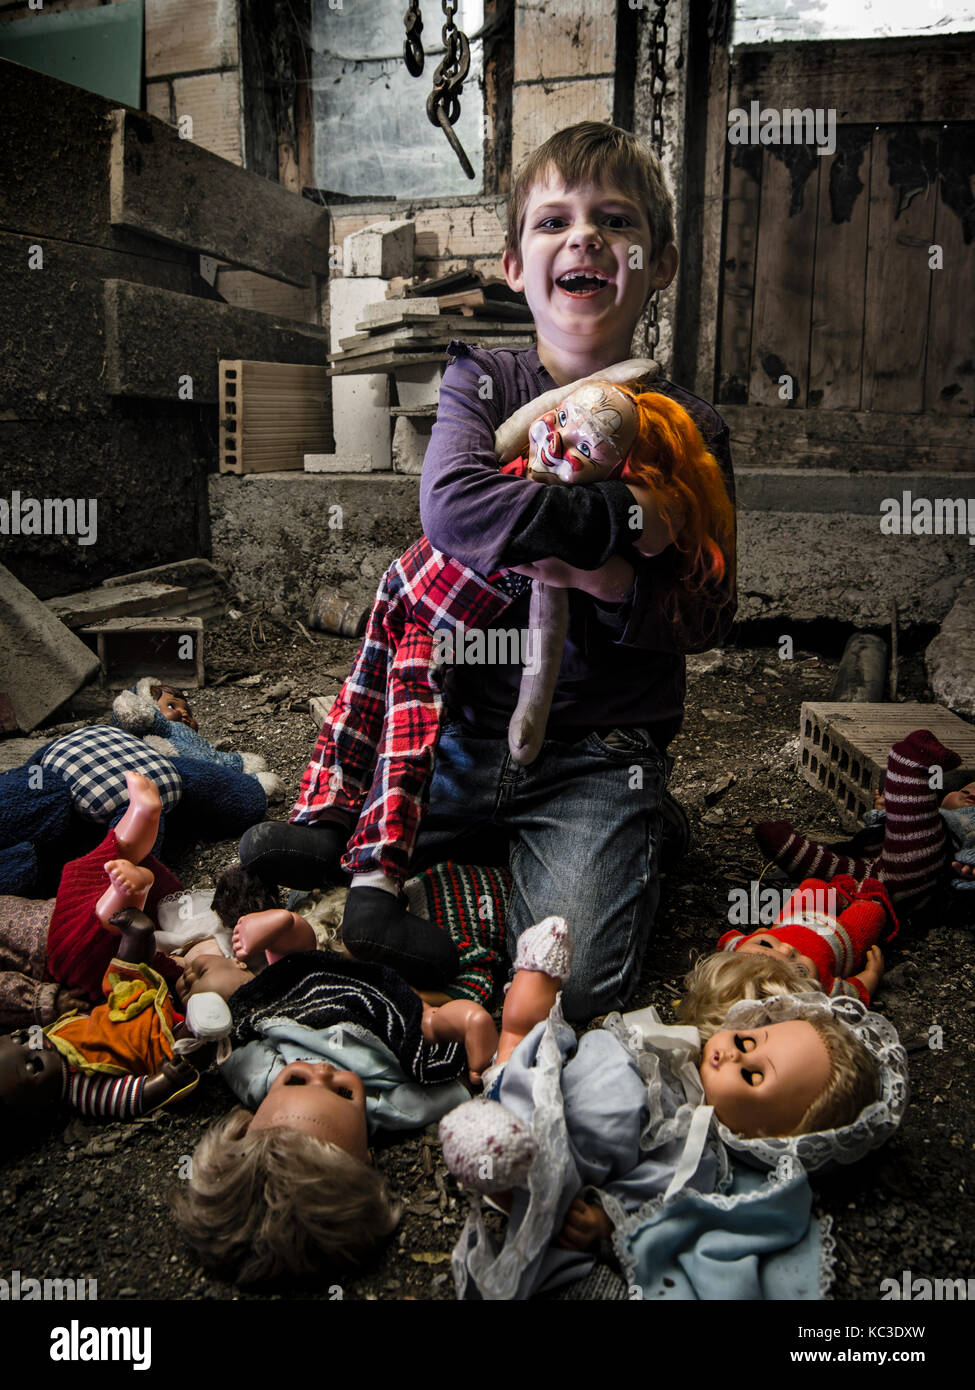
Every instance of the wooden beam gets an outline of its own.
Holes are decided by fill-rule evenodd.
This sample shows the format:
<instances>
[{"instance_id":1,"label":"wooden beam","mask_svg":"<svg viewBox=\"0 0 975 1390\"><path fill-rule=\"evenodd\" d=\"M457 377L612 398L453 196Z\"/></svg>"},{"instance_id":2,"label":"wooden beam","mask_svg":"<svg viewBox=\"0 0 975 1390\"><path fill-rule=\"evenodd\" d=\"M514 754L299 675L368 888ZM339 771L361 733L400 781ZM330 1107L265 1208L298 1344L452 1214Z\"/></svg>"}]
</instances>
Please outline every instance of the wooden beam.
<instances>
[{"instance_id":1,"label":"wooden beam","mask_svg":"<svg viewBox=\"0 0 975 1390\"><path fill-rule=\"evenodd\" d=\"M906 476L922 472L963 472L975 469L975 443L968 419L946 415L911 415L880 412L801 409L724 404L718 407L730 429L732 454L736 468L835 468L847 471L903 471Z\"/></svg>"},{"instance_id":2,"label":"wooden beam","mask_svg":"<svg viewBox=\"0 0 975 1390\"><path fill-rule=\"evenodd\" d=\"M323 365L328 343L327 331L278 319L263 313L111 279L104 286L106 364L105 387L110 395L214 403L219 400L218 362L222 358L247 358L251 360ZM185 377L192 377L192 398L185 395Z\"/></svg>"},{"instance_id":3,"label":"wooden beam","mask_svg":"<svg viewBox=\"0 0 975 1390\"><path fill-rule=\"evenodd\" d=\"M291 284L308 287L314 274L328 274L329 218L326 210L181 138L172 127L124 107L111 110L110 219L113 226L123 226L166 243L192 249Z\"/></svg>"},{"instance_id":4,"label":"wooden beam","mask_svg":"<svg viewBox=\"0 0 975 1390\"><path fill-rule=\"evenodd\" d=\"M732 65L733 77L740 89L745 109L752 98L777 108L834 108L838 124L855 124L937 122L975 120L975 53L969 33L933 37L835 42L792 42L735 48Z\"/></svg>"}]
</instances>

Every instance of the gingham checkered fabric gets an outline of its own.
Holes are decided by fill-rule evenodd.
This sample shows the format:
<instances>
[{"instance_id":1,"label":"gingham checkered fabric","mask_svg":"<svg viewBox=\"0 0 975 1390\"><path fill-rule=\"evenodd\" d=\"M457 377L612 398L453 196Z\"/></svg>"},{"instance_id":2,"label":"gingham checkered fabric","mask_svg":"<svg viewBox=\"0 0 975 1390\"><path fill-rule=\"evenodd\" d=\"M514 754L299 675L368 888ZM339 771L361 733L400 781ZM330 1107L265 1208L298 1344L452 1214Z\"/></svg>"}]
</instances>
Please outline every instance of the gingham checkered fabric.
<instances>
[{"instance_id":1,"label":"gingham checkered fabric","mask_svg":"<svg viewBox=\"0 0 975 1390\"><path fill-rule=\"evenodd\" d=\"M484 577L436 549L423 537L389 567L379 586L358 657L323 726L290 821L314 825L326 807L353 813L359 820L341 864L349 874L381 869L401 884L406 878L422 814L427 802L442 711L442 670L437 666L434 636L436 630L487 626L510 606L511 597L492 587Z\"/></svg>"},{"instance_id":2,"label":"gingham checkered fabric","mask_svg":"<svg viewBox=\"0 0 975 1390\"><path fill-rule=\"evenodd\" d=\"M69 787L74 805L78 812L100 823L108 822L129 803L124 773L129 771L142 773L156 783L160 793L164 813L176 805L181 796L182 782L173 763L129 732L107 726L95 726L78 730L59 739L49 746L39 761L44 771L60 776Z\"/></svg>"}]
</instances>

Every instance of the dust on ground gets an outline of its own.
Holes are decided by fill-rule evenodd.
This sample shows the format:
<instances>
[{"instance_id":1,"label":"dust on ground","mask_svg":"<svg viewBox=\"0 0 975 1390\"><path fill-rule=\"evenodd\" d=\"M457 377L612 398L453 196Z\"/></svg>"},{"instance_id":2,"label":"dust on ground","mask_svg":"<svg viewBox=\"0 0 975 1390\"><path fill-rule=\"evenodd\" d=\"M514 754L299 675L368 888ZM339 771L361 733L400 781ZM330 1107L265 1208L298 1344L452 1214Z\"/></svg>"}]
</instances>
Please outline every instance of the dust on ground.
<instances>
[{"instance_id":1,"label":"dust on ground","mask_svg":"<svg viewBox=\"0 0 975 1390\"><path fill-rule=\"evenodd\" d=\"M376 1300L453 1298L449 1253L464 1223L468 1202L443 1165L435 1129L377 1145L376 1163L407 1208L396 1234L356 1280L320 1277L260 1294L244 1292L204 1272L168 1216L169 1196L205 1126L235 1103L212 1069L185 1103L132 1124L92 1124L59 1112L42 1129L4 1135L0 1155L0 1272L18 1269L24 1278L97 1278L99 1299L335 1298ZM907 928L887 951L888 970L874 1007L893 1020L910 1055L913 1096L903 1128L886 1147L838 1176L814 1179L816 1212L833 1220L836 1299L879 1299L883 1278L969 1278L975 1242L975 1213L969 1191L975 1138L975 964L971 896L956 893ZM633 1008L653 1002L665 1017L693 952L709 951L727 922L729 894L759 878L764 862L749 830L758 819L787 819L823 838L842 838L829 802L794 771L801 701L827 698L837 662L807 650L781 662L777 647L729 648L690 660L686 725L670 751L677 758L670 786L692 818L693 848L664 882L660 912ZM308 710L309 696L336 694L356 651L355 640L308 634L267 614L251 613L207 632L207 687L193 698L202 734L221 746L262 753L292 795L318 732ZM206 887L236 856L236 842L224 842L183 852L171 865L188 887ZM905 698L930 700L920 658L905 661L900 688ZM108 712L111 691L84 691L92 714ZM290 801L269 812L286 819Z\"/></svg>"}]
</instances>

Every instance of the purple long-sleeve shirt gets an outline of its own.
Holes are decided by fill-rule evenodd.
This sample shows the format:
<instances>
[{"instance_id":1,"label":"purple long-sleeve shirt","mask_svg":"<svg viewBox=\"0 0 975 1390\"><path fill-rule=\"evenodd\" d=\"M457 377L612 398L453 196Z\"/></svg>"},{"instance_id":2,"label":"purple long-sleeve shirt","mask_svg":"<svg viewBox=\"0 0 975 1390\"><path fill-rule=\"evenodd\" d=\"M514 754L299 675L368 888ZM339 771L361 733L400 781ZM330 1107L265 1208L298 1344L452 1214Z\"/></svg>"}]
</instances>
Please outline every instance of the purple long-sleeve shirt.
<instances>
[{"instance_id":1,"label":"purple long-sleeve shirt","mask_svg":"<svg viewBox=\"0 0 975 1390\"><path fill-rule=\"evenodd\" d=\"M439 410L421 476L420 507L424 531L432 545L486 575L498 569L554 557L583 569L597 569L617 552L633 563L637 579L624 604L601 604L580 590L569 590L570 623L548 729L553 738L575 738L590 730L604 732L618 726L646 725L661 747L680 727L685 695L685 652L705 650L720 643L729 631L736 608L733 573L727 580L728 603L719 610L676 588L674 547L648 560L632 548L629 521L633 498L625 484L617 480L583 487L548 487L500 473L494 450L494 430L519 407L556 386L534 350L479 349L454 340L440 390ZM450 714L461 714L483 734L503 735L517 700L522 665L456 665L448 671L445 689ZM686 408L722 469L732 502L735 496L727 427L713 406L667 380L657 380L652 388ZM530 596L526 594L510 605L499 627L528 629ZM672 616L675 593L679 604L680 622Z\"/></svg>"}]
</instances>

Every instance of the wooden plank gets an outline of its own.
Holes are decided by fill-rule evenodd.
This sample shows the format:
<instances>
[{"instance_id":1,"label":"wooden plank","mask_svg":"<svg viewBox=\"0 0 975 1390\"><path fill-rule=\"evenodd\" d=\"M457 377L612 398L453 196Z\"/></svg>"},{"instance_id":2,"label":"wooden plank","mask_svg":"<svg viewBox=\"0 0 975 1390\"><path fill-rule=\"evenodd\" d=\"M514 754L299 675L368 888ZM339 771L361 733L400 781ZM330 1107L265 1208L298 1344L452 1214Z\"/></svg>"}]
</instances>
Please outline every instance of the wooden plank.
<instances>
[{"instance_id":1,"label":"wooden plank","mask_svg":"<svg viewBox=\"0 0 975 1390\"><path fill-rule=\"evenodd\" d=\"M864 326L871 146L871 127L843 126L837 132L837 153L821 158L810 356L808 406L829 409L860 409Z\"/></svg>"},{"instance_id":2,"label":"wooden plank","mask_svg":"<svg viewBox=\"0 0 975 1390\"><path fill-rule=\"evenodd\" d=\"M807 146L771 147L764 153L748 400L758 404L796 408L806 402L816 221L816 164L819 158ZM792 398L788 401L780 395L784 375L792 379Z\"/></svg>"},{"instance_id":3,"label":"wooden plank","mask_svg":"<svg viewBox=\"0 0 975 1390\"><path fill-rule=\"evenodd\" d=\"M975 50L969 33L933 37L835 42L792 42L739 47L734 50L733 75L742 92L744 108L753 97L778 108L834 108L839 124L859 124L943 121L948 116L959 121L975 121Z\"/></svg>"},{"instance_id":4,"label":"wooden plank","mask_svg":"<svg viewBox=\"0 0 975 1390\"><path fill-rule=\"evenodd\" d=\"M969 186L968 168L975 139L975 128L970 125L948 125L939 132L939 173L942 181L941 194L936 200L933 243L941 249L942 269L930 269L931 286L924 382L924 411L970 417L975 411L975 365L972 348L972 325L975 321L975 240L966 241L957 195ZM952 205L944 197L950 189ZM971 202L966 216L971 219Z\"/></svg>"},{"instance_id":5,"label":"wooden plank","mask_svg":"<svg viewBox=\"0 0 975 1390\"><path fill-rule=\"evenodd\" d=\"M875 130L872 143L865 326L864 330L862 406L866 410L904 414L922 411L924 396L924 361L931 281L927 264L928 248L933 240L937 185L927 179L924 166L934 167L936 131L932 127L905 126Z\"/></svg>"},{"instance_id":6,"label":"wooden plank","mask_svg":"<svg viewBox=\"0 0 975 1390\"><path fill-rule=\"evenodd\" d=\"M335 363L328 368L328 375L335 376L383 371L399 367L435 362L446 366L445 351L401 354L394 352L371 354L367 357L355 357Z\"/></svg>"},{"instance_id":7,"label":"wooden plank","mask_svg":"<svg viewBox=\"0 0 975 1390\"><path fill-rule=\"evenodd\" d=\"M191 123L184 127L186 133L183 141L203 148L238 166L243 164L240 75L235 69L173 79L173 108L177 124L188 117Z\"/></svg>"},{"instance_id":8,"label":"wooden plank","mask_svg":"<svg viewBox=\"0 0 975 1390\"><path fill-rule=\"evenodd\" d=\"M124 107L111 111L110 220L114 226L124 226L167 243L190 248L286 282L305 287L311 285L313 274L328 274L329 216L323 209L265 179L238 168L178 136L174 129Z\"/></svg>"},{"instance_id":9,"label":"wooden plank","mask_svg":"<svg viewBox=\"0 0 975 1390\"><path fill-rule=\"evenodd\" d=\"M730 205L725 202L726 164L730 164L727 137L727 117L729 86L729 61L725 44L712 44L708 49L709 68L701 224L701 259L699 272L698 337L693 390L708 400L717 399L719 349L719 308L722 296L722 239L725 234L725 223L730 214Z\"/></svg>"},{"instance_id":10,"label":"wooden plank","mask_svg":"<svg viewBox=\"0 0 975 1390\"><path fill-rule=\"evenodd\" d=\"M125 586L102 587L79 593L53 598L46 601L48 610L72 629L114 618L143 616L158 612L188 598L188 592L184 587L143 582Z\"/></svg>"},{"instance_id":11,"label":"wooden plank","mask_svg":"<svg viewBox=\"0 0 975 1390\"><path fill-rule=\"evenodd\" d=\"M179 401L180 379L192 376L194 403L219 401L218 363L221 358L230 358L235 349L251 359L323 365L328 336L323 329L274 320L269 315L112 279L105 284L106 388L111 395Z\"/></svg>"},{"instance_id":12,"label":"wooden plank","mask_svg":"<svg viewBox=\"0 0 975 1390\"><path fill-rule=\"evenodd\" d=\"M217 272L216 289L227 302L241 308L250 309L301 322L317 324L321 322L317 293L314 287L304 289L277 281L250 271L222 267Z\"/></svg>"},{"instance_id":13,"label":"wooden plank","mask_svg":"<svg viewBox=\"0 0 975 1390\"><path fill-rule=\"evenodd\" d=\"M146 78L203 69L236 67L239 60L236 0L167 0L145 0L145 70Z\"/></svg>"},{"instance_id":14,"label":"wooden plank","mask_svg":"<svg viewBox=\"0 0 975 1390\"><path fill-rule=\"evenodd\" d=\"M721 300L717 401L743 403L747 402L751 368L751 344L756 261L761 199L762 151L755 147L729 147L725 242L721 266Z\"/></svg>"},{"instance_id":15,"label":"wooden plank","mask_svg":"<svg viewBox=\"0 0 975 1390\"><path fill-rule=\"evenodd\" d=\"M440 316L441 306L437 298L424 296L408 298L389 299L365 307L361 321L355 326L368 331L384 326L403 324L419 320L435 319Z\"/></svg>"},{"instance_id":16,"label":"wooden plank","mask_svg":"<svg viewBox=\"0 0 975 1390\"><path fill-rule=\"evenodd\" d=\"M877 412L798 410L721 403L720 411L729 427L736 469L765 468L834 468L845 470L932 472L963 472L975 469L975 445L969 420L949 415L906 415Z\"/></svg>"},{"instance_id":17,"label":"wooden plank","mask_svg":"<svg viewBox=\"0 0 975 1390\"><path fill-rule=\"evenodd\" d=\"M336 360L345 354L358 355L364 352L376 352L415 344L419 346L442 343L445 347L453 336L462 335L467 342L481 344L523 346L535 341L533 333L522 326L494 323L484 323L473 320L460 323L436 321L428 325L407 325L399 329L385 333L359 333L339 340L340 352L329 354L329 360Z\"/></svg>"}]
</instances>

